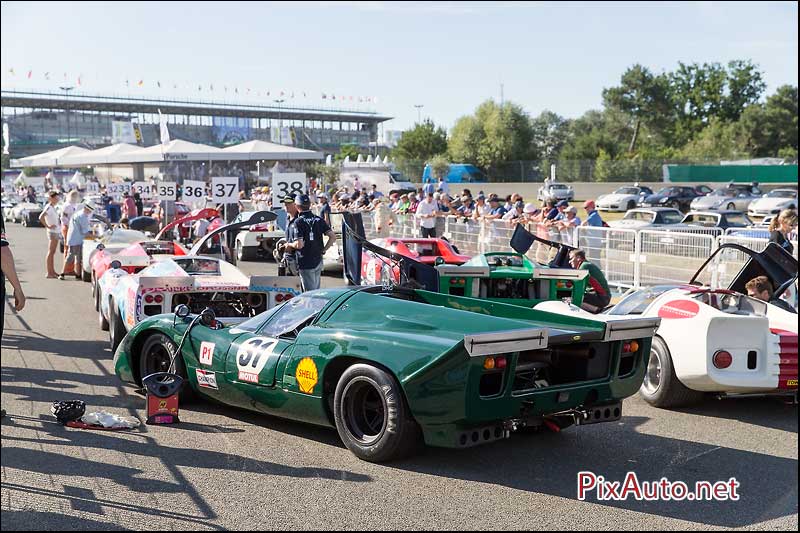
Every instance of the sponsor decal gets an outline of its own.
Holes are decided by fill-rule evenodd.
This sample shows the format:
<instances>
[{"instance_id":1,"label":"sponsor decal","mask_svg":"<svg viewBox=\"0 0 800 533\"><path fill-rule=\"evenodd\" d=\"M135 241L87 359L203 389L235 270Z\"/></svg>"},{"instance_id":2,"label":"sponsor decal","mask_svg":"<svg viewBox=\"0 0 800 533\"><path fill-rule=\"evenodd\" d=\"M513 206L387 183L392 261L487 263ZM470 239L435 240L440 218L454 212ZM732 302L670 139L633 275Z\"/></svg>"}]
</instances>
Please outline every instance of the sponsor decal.
<instances>
[{"instance_id":1,"label":"sponsor decal","mask_svg":"<svg viewBox=\"0 0 800 533\"><path fill-rule=\"evenodd\" d=\"M215 372L200 369L196 369L196 374L198 385L199 387L215 389L218 389Z\"/></svg>"},{"instance_id":2,"label":"sponsor decal","mask_svg":"<svg viewBox=\"0 0 800 533\"><path fill-rule=\"evenodd\" d=\"M259 381L259 376L269 358L273 353L273 348L278 345L276 339L261 337L255 337L247 340L241 344L237 351L236 359L238 371L238 380L257 384Z\"/></svg>"},{"instance_id":3,"label":"sponsor decal","mask_svg":"<svg viewBox=\"0 0 800 533\"><path fill-rule=\"evenodd\" d=\"M298 382L301 392L312 395L314 387L318 381L318 374L316 365L310 357L306 357L301 360L297 367L295 376Z\"/></svg>"},{"instance_id":4,"label":"sponsor decal","mask_svg":"<svg viewBox=\"0 0 800 533\"><path fill-rule=\"evenodd\" d=\"M211 365L213 360L213 355L215 347L215 344L210 342L202 342L200 348L199 363L206 365Z\"/></svg>"},{"instance_id":5,"label":"sponsor decal","mask_svg":"<svg viewBox=\"0 0 800 533\"><path fill-rule=\"evenodd\" d=\"M672 319L684 319L696 317L700 308L697 302L686 300L673 300L665 304L659 309L658 314L659 318Z\"/></svg>"},{"instance_id":6,"label":"sponsor decal","mask_svg":"<svg viewBox=\"0 0 800 533\"><path fill-rule=\"evenodd\" d=\"M159 400L159 409L162 410L166 409L167 407L167 401L163 399L161 400Z\"/></svg>"},{"instance_id":7,"label":"sponsor decal","mask_svg":"<svg viewBox=\"0 0 800 533\"><path fill-rule=\"evenodd\" d=\"M250 290L254 292L272 292L291 293L295 295L301 295L303 292L295 288L287 287L258 286L252 286Z\"/></svg>"},{"instance_id":8,"label":"sponsor decal","mask_svg":"<svg viewBox=\"0 0 800 533\"><path fill-rule=\"evenodd\" d=\"M797 387L798 385L798 380L796 379L789 379L791 380L787 380L787 386L790 387Z\"/></svg>"},{"instance_id":9,"label":"sponsor decal","mask_svg":"<svg viewBox=\"0 0 800 533\"><path fill-rule=\"evenodd\" d=\"M218 291L241 292L248 291L249 287L238 285L201 285L197 287L191 286L173 286L155 287L143 288L142 293L154 293L159 292L176 293L196 291L200 292L205 291Z\"/></svg>"}]
</instances>

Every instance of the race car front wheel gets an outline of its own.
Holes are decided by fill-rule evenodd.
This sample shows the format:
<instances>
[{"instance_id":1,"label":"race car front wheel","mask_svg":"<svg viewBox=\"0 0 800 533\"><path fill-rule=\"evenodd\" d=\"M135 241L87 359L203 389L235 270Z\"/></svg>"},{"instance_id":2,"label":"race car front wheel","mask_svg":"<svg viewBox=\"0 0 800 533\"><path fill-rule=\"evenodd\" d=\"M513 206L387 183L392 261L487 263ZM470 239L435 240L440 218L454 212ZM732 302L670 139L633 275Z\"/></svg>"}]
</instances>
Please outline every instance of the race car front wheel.
<instances>
[{"instance_id":1,"label":"race car front wheel","mask_svg":"<svg viewBox=\"0 0 800 533\"><path fill-rule=\"evenodd\" d=\"M681 407L697 403L703 399L703 393L689 389L677 378L669 350L665 342L659 337L654 337L643 383L640 389L640 394L644 400L656 407Z\"/></svg>"},{"instance_id":2,"label":"race car front wheel","mask_svg":"<svg viewBox=\"0 0 800 533\"><path fill-rule=\"evenodd\" d=\"M337 429L341 439L351 452L362 460L373 462L381 462L399 459L412 453L420 441L420 432L418 426L411 416L399 384L390 374L383 370L368 364L356 364L347 369L340 378L336 388L334 400L334 416Z\"/></svg>"},{"instance_id":3,"label":"race car front wheel","mask_svg":"<svg viewBox=\"0 0 800 533\"><path fill-rule=\"evenodd\" d=\"M173 355L177 352L177 345L168 337L161 333L153 333L146 338L138 359L139 373L140 379L151 374L159 372L169 372ZM184 403L197 398L188 382L186 368L181 356L175 358L174 372L184 378L185 383L179 395L179 400Z\"/></svg>"},{"instance_id":4,"label":"race car front wheel","mask_svg":"<svg viewBox=\"0 0 800 533\"><path fill-rule=\"evenodd\" d=\"M99 286L96 293L96 307L98 311L99 324L102 331L109 331L109 323L107 319L103 315L102 309L100 301L101 296Z\"/></svg>"},{"instance_id":5,"label":"race car front wheel","mask_svg":"<svg viewBox=\"0 0 800 533\"><path fill-rule=\"evenodd\" d=\"M109 334L112 353L115 352L127 332L118 313L115 311L113 302L111 302L109 314L110 315L109 324Z\"/></svg>"}]
</instances>

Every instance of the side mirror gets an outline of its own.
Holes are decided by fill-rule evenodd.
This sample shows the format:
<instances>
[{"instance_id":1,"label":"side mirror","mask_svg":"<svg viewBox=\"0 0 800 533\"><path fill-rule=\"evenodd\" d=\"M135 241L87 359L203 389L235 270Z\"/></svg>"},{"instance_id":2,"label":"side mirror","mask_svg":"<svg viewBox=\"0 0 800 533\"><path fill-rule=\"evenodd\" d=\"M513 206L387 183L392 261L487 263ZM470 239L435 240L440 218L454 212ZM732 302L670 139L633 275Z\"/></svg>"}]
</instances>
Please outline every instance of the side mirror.
<instances>
[{"instance_id":1,"label":"side mirror","mask_svg":"<svg viewBox=\"0 0 800 533\"><path fill-rule=\"evenodd\" d=\"M212 329L216 329L216 317L214 311L210 308L206 308L201 312L201 316L200 320L203 325Z\"/></svg>"},{"instance_id":2,"label":"side mirror","mask_svg":"<svg viewBox=\"0 0 800 533\"><path fill-rule=\"evenodd\" d=\"M437 266L445 264L445 262L444 258L440 257L437 257L435 260L435 266Z\"/></svg>"},{"instance_id":3,"label":"side mirror","mask_svg":"<svg viewBox=\"0 0 800 533\"><path fill-rule=\"evenodd\" d=\"M97 250L100 251L105 249L105 245L102 243L98 243L96 247Z\"/></svg>"},{"instance_id":4,"label":"side mirror","mask_svg":"<svg viewBox=\"0 0 800 533\"><path fill-rule=\"evenodd\" d=\"M110 264L111 269L120 269L121 267L122 266L120 261L118 260L113 260Z\"/></svg>"},{"instance_id":5,"label":"side mirror","mask_svg":"<svg viewBox=\"0 0 800 533\"><path fill-rule=\"evenodd\" d=\"M176 307L175 311L175 315L179 317L180 318L185 318L190 315L190 310L188 306L184 304L181 304Z\"/></svg>"}]
</instances>

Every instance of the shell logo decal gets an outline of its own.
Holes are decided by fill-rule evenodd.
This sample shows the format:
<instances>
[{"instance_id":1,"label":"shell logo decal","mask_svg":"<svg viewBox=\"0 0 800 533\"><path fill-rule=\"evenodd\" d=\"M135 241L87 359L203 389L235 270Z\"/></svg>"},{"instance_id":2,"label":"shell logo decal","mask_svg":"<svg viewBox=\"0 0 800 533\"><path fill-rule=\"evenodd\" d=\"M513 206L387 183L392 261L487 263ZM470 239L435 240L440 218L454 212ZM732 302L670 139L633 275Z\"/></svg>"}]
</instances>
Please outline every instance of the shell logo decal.
<instances>
[{"instance_id":1,"label":"shell logo decal","mask_svg":"<svg viewBox=\"0 0 800 533\"><path fill-rule=\"evenodd\" d=\"M318 381L318 373L316 365L310 357L306 357L301 360L297 367L295 375L301 392L312 395L314 387Z\"/></svg>"}]
</instances>

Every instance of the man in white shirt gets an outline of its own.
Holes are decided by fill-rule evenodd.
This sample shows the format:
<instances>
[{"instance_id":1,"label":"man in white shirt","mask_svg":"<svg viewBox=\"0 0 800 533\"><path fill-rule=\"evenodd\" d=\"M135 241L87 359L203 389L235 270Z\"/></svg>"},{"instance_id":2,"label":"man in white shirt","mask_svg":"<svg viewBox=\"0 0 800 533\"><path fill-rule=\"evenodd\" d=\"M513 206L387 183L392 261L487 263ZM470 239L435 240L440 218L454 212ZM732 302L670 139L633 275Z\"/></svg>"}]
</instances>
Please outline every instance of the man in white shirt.
<instances>
[{"instance_id":1,"label":"man in white shirt","mask_svg":"<svg viewBox=\"0 0 800 533\"><path fill-rule=\"evenodd\" d=\"M434 201L433 193L428 193L423 201L419 203L416 212L416 217L420 220L421 238L436 238L436 217L439 210L438 203Z\"/></svg>"},{"instance_id":2,"label":"man in white shirt","mask_svg":"<svg viewBox=\"0 0 800 533\"><path fill-rule=\"evenodd\" d=\"M60 218L55 207L59 200L59 193L52 189L48 194L48 202L39 217L39 221L46 229L48 237L48 251L46 255L46 262L47 278L57 278L57 273L54 267L54 257L60 238Z\"/></svg>"}]
</instances>

